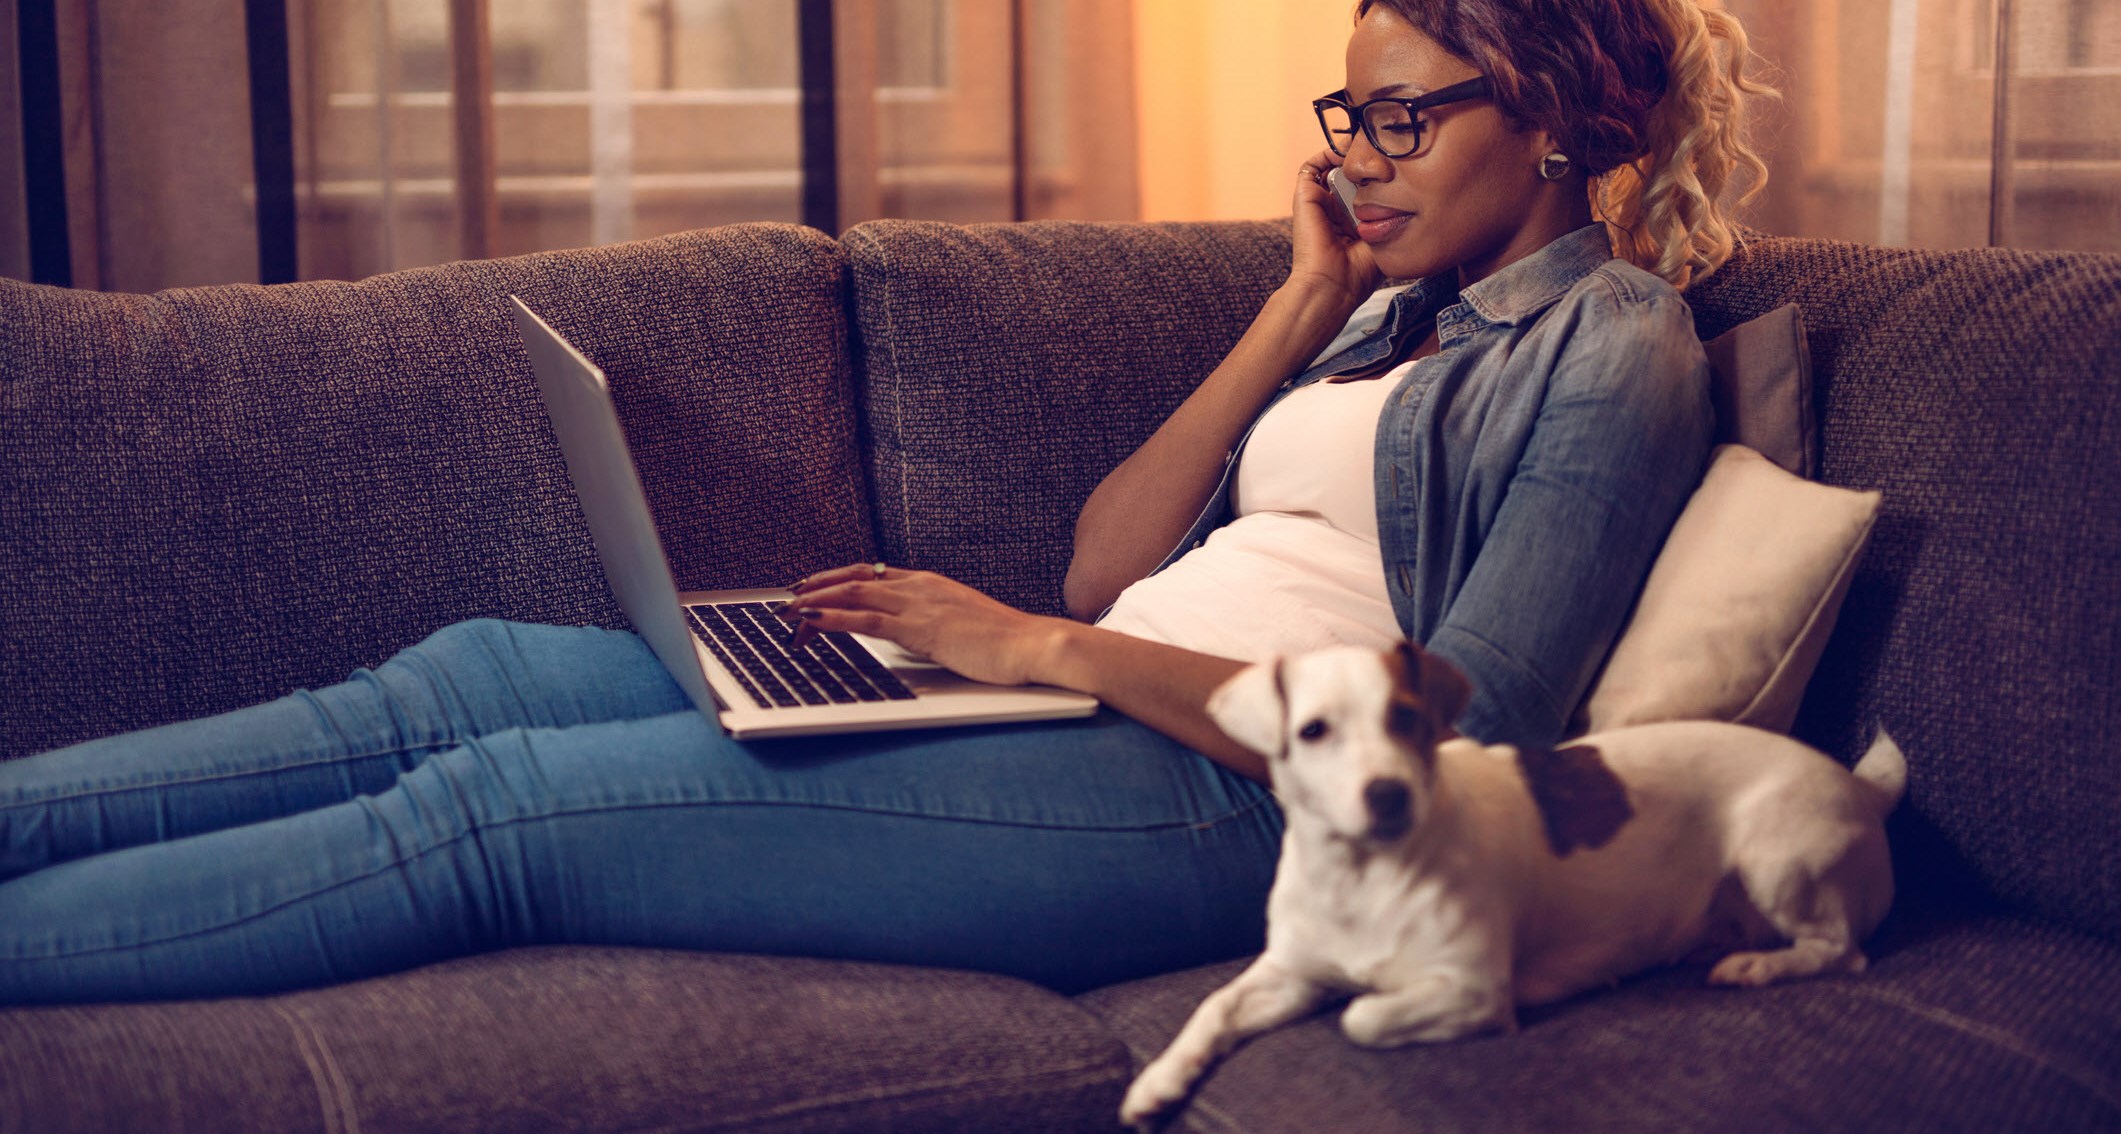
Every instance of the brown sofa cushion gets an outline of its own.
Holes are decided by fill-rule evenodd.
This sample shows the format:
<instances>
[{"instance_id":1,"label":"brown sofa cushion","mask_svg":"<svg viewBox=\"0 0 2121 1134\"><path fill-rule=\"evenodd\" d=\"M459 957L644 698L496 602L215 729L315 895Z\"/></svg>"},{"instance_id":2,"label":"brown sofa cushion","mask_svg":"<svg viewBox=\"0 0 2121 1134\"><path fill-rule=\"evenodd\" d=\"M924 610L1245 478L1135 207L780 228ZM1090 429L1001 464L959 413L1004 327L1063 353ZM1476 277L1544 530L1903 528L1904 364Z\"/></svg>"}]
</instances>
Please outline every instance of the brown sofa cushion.
<instances>
[{"instance_id":1,"label":"brown sofa cushion","mask_svg":"<svg viewBox=\"0 0 2121 1134\"><path fill-rule=\"evenodd\" d=\"M857 456L838 246L814 231L786 225L744 225L622 245L402 272L362 281L198 288L141 297L0 283L0 571L13 617L0 621L0 758L216 710L343 678L448 623L474 615L623 626L599 569L504 297L518 292L608 372L681 585L779 585L823 563L855 561L873 553Z\"/></svg>"},{"instance_id":2,"label":"brown sofa cushion","mask_svg":"<svg viewBox=\"0 0 2121 1134\"><path fill-rule=\"evenodd\" d=\"M1128 1072L1127 1053L1088 1012L1051 993L1007 978L910 967L625 949L570 947L523 949L438 965L389 978L276 997L156 1004L17 1009L0 1012L0 1129L62 1134L131 1130L210 1130L227 1134L353 1131L449 1134L587 1129L778 1132L1109 1131Z\"/></svg>"},{"instance_id":3,"label":"brown sofa cushion","mask_svg":"<svg viewBox=\"0 0 2121 1134\"><path fill-rule=\"evenodd\" d=\"M930 222L880 221L856 227L842 238L852 275L863 376L862 410L881 550L893 562L949 573L1025 610L1058 613L1076 513L1103 475L1133 451L1221 359L1288 268L1285 229L1253 223L1120 225L1065 222L962 226Z\"/></svg>"},{"instance_id":4,"label":"brown sofa cushion","mask_svg":"<svg viewBox=\"0 0 2121 1134\"><path fill-rule=\"evenodd\" d=\"M2016 919L1993 919L1948 926L1894 926L1872 943L1873 966L1867 974L1742 991L1707 987L1703 965L1671 969L1522 1016L1520 1033L1379 1052L1358 1048L1342 1037L1330 1012L1256 1039L1214 1070L1175 1130L1255 1134L1393 1134L1413 1128L1477 1132L1797 1131L1862 1134L1883 1130L2083 1131L2121 1128L2121 950L2081 935ZM1121 1035L1141 1063L1159 1052L1199 1001L1243 967L1240 962L1104 989L1079 999Z\"/></svg>"}]
</instances>

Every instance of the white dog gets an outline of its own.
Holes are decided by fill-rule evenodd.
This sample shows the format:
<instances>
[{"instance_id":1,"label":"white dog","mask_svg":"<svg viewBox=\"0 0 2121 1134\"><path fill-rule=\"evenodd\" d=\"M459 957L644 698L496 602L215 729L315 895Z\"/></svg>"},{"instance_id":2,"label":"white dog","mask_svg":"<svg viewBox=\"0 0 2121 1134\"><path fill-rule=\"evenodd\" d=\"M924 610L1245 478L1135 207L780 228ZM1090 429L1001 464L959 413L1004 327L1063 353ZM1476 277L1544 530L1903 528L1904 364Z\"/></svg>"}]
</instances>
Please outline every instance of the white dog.
<instances>
[{"instance_id":1,"label":"white dog","mask_svg":"<svg viewBox=\"0 0 2121 1134\"><path fill-rule=\"evenodd\" d=\"M1471 692L1456 668L1409 645L1388 653L1342 648L1247 668L1216 691L1207 712L1230 737L1266 756L1287 829L1268 908L1268 944L1257 961L1202 1003L1171 1045L1138 1076L1124 1099L1121 1121L1143 1129L1183 1101L1209 1066L1245 1039L1352 995L1340 1025L1353 1043L1381 1048L1515 1027L1515 1007L1552 1002L1691 955L1727 953L1708 975L1712 983L1749 986L1865 967L1859 944L1887 913L1894 887L1882 822L1904 790L1905 761L1882 730L1852 774L1821 753L1780 735L1732 724L1689 722L1642 725L1589 736L1552 752L1481 746L1450 731Z\"/></svg>"}]
</instances>

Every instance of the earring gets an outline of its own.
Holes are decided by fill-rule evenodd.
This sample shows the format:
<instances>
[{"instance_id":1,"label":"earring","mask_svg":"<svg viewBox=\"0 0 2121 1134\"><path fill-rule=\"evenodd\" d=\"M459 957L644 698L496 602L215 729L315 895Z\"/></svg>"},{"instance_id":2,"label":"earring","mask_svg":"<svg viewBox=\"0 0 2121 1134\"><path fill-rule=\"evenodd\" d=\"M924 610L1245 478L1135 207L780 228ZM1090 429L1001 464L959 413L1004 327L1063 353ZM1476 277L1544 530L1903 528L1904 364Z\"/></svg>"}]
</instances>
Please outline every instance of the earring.
<instances>
[{"instance_id":1,"label":"earring","mask_svg":"<svg viewBox=\"0 0 2121 1134\"><path fill-rule=\"evenodd\" d=\"M1571 165L1570 157L1557 151L1549 153L1541 158L1538 165L1538 173L1541 178L1548 181L1558 181L1567 176Z\"/></svg>"}]
</instances>

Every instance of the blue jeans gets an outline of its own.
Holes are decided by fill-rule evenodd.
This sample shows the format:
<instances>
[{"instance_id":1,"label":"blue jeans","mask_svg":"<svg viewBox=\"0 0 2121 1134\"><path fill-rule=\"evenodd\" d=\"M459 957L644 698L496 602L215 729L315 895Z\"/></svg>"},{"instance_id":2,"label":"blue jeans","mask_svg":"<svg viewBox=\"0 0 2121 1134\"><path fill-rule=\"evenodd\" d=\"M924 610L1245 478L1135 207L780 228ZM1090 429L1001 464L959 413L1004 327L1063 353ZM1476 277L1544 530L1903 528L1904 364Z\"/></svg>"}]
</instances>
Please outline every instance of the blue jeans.
<instances>
[{"instance_id":1,"label":"blue jeans","mask_svg":"<svg viewBox=\"0 0 2121 1134\"><path fill-rule=\"evenodd\" d=\"M612 631L479 621L456 625L344 684L213 717L96 741L0 765L0 1003L247 995L354 980L484 950L534 943L593 943L867 959L990 970L1070 991L1258 950L1282 821L1266 789L1115 713L1076 722L741 743L726 738L690 706L637 636Z\"/></svg>"}]
</instances>

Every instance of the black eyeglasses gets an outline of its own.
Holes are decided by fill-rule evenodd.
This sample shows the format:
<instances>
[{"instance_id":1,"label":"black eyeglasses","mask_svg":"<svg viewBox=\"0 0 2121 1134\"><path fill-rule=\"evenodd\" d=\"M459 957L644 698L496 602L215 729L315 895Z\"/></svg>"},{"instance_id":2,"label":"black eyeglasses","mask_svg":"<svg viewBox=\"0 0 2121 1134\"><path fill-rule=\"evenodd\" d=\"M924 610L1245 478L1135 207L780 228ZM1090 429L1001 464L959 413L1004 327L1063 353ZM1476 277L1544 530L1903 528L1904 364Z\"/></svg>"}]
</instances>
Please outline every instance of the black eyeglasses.
<instances>
[{"instance_id":1,"label":"black eyeglasses","mask_svg":"<svg viewBox=\"0 0 2121 1134\"><path fill-rule=\"evenodd\" d=\"M1397 159L1411 155L1419 151L1426 123L1420 116L1425 109L1490 95L1488 77L1482 76L1451 85L1415 98L1378 98L1355 106L1346 101L1345 90L1314 100L1312 104L1331 149L1336 155L1346 157L1358 121L1370 145L1384 157Z\"/></svg>"}]
</instances>

